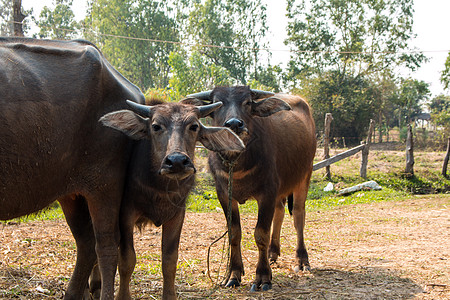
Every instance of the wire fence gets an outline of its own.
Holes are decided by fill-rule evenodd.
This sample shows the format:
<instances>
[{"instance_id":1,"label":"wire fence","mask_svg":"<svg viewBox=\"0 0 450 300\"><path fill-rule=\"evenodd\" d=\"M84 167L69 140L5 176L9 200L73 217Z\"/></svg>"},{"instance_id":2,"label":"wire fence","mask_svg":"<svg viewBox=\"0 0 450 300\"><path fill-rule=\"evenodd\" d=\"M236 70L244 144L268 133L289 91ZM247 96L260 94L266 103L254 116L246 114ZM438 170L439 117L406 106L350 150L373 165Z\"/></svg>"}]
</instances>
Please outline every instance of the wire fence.
<instances>
[{"instance_id":1,"label":"wire fence","mask_svg":"<svg viewBox=\"0 0 450 300\"><path fill-rule=\"evenodd\" d=\"M404 54L425 53L449 53L450 49L420 50L416 49L397 51L348 51L326 50L307 50L285 49L281 49L257 47L229 46L206 44L202 44L187 42L165 40L119 35L104 33L99 32L91 28L85 27L78 29L55 28L40 26L47 29L64 31L73 33L77 33L79 37L83 37L86 32L88 32L94 35L101 36L132 40L145 41L157 43L163 43L180 45L192 47L217 48L220 49L236 49L251 51L279 52L298 53L323 54L357 54L364 55L387 54L396 54L400 55ZM23 22L6 21L13 24L23 24Z\"/></svg>"}]
</instances>

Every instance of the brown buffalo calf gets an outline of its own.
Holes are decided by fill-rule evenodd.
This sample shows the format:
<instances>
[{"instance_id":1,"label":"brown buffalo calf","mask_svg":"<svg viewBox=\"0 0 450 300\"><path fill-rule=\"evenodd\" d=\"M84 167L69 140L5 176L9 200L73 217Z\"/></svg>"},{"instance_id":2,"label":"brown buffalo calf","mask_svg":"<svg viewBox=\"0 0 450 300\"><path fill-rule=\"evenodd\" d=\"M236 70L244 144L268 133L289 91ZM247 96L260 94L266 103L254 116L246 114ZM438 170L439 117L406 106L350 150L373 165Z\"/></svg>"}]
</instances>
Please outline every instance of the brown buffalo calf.
<instances>
[{"instance_id":1,"label":"brown buffalo calf","mask_svg":"<svg viewBox=\"0 0 450 300\"><path fill-rule=\"evenodd\" d=\"M195 168L193 162L196 141L200 141L205 147L213 151L241 151L244 147L241 140L228 128L204 127L198 119L206 116L219 107L222 103L215 103L208 106L199 107L177 103L166 103L154 102L151 107L129 102L138 114L128 110L123 110L110 113L102 117L100 121L107 126L121 131L133 139L137 140L138 145L133 154L141 159L130 166L134 170L127 179L125 192L120 212L120 234L121 232L119 262L120 286L117 299L131 299L129 288L129 284L136 262L136 257L133 244L133 229L135 224L140 225L151 223L157 226L162 226L162 247L163 299L176 299L175 287L174 283L178 256L178 248L185 211L185 201L194 184Z\"/></svg>"},{"instance_id":2,"label":"brown buffalo calf","mask_svg":"<svg viewBox=\"0 0 450 300\"><path fill-rule=\"evenodd\" d=\"M246 149L239 155L234 152L220 151L220 153L210 153L209 164L215 180L219 199L226 216L228 205L228 161L235 161L232 197L232 216L231 223L232 229L230 278L227 279L226 286L239 286L244 270L241 254L241 229L238 205L253 197L258 203L258 218L254 234L259 253L255 280L252 286L253 291L260 288L267 291L271 286L272 274L268 259L275 261L280 254L280 232L284 214L284 207L286 196L293 206L292 212L297 233L297 245L295 270L309 268L308 254L305 247L303 233L305 222L305 203L308 190L316 147L315 127L309 106L301 97L252 90L247 87L217 87L213 90L192 95L183 101L199 104L223 102L223 106L211 114L214 124L231 128L244 142ZM272 225L272 237L270 240L270 229Z\"/></svg>"}]
</instances>

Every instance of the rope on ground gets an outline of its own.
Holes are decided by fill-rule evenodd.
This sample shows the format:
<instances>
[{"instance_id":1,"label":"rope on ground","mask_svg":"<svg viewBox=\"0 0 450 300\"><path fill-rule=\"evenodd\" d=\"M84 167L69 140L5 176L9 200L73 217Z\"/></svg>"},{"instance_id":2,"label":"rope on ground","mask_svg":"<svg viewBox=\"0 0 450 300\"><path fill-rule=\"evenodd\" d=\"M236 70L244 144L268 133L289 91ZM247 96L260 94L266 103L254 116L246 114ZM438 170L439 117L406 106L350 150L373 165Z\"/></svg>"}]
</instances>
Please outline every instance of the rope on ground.
<instances>
[{"instance_id":1,"label":"rope on ground","mask_svg":"<svg viewBox=\"0 0 450 300\"><path fill-rule=\"evenodd\" d=\"M210 280L213 284L217 285L220 277L220 266L223 260L223 255L218 269L216 281L215 283L210 274L210 251L212 246L221 239L228 233L228 237L227 262L226 267L227 271L224 278L226 279L230 277L231 275L230 265L231 259L230 251L232 238L231 230L232 212L232 189L233 191L232 185L234 168L238 159L239 159L240 155L233 160L229 160L225 158L218 152L219 157L222 159L222 163L226 166L228 166L228 198L227 221L227 230L223 235L212 242L208 248L207 261L207 274ZM223 248L222 254L225 252ZM225 249L225 242L224 247Z\"/></svg>"}]
</instances>

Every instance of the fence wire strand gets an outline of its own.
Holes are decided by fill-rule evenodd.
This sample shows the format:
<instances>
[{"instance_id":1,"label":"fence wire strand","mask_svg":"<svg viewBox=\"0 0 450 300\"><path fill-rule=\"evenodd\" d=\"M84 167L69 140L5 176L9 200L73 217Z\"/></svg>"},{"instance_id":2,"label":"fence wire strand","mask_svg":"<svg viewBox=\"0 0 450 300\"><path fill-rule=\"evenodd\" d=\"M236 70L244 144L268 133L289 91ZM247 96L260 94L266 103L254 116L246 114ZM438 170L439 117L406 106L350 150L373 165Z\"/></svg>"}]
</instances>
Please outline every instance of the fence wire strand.
<instances>
[{"instance_id":1,"label":"fence wire strand","mask_svg":"<svg viewBox=\"0 0 450 300\"><path fill-rule=\"evenodd\" d=\"M223 49L237 49L253 51L278 52L300 53L321 54L357 54L364 55L387 54L396 54L400 55L404 54L423 53L446 53L450 52L448 49L434 50L415 50L393 51L373 51L369 52L365 51L348 51L326 50L306 50L284 49L265 48L257 47L228 46L215 45L211 44L200 44L188 42L173 41L157 39L135 37L127 36L96 32L96 31L90 28L84 27L81 29L54 28L41 26L37 26L39 28L43 27L48 29L65 31L77 33L81 35L84 32L89 32L94 34L94 35L110 37L122 39L145 41L157 43L163 43L181 45L192 47L214 48ZM6 21L15 24L23 24L23 22L11 21Z\"/></svg>"}]
</instances>

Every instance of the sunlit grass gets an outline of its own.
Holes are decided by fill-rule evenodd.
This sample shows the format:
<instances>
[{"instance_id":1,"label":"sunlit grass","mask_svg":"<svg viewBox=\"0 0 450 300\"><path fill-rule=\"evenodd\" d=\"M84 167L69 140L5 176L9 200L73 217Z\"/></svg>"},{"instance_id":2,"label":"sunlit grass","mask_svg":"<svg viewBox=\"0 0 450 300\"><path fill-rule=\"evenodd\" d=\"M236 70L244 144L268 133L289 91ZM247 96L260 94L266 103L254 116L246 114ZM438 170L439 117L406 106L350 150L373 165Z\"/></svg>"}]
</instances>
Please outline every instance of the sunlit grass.
<instances>
[{"instance_id":1,"label":"sunlit grass","mask_svg":"<svg viewBox=\"0 0 450 300\"><path fill-rule=\"evenodd\" d=\"M408 198L413 194L425 194L450 193L450 180L440 174L439 163L440 153L417 153L417 170L415 176L409 177L401 173L404 162L401 152L373 151L369 163L368 176L367 180L374 180L382 186L382 191L361 191L341 197L336 191L324 192L324 188L329 182L324 175L324 170L320 170L313 173L306 203L306 209L310 211L332 209L340 206L385 201L400 200ZM198 172L196 186L189 196L187 202L187 211L199 213L206 212L223 212L216 193L213 178L207 171L207 162L206 154L200 151L196 158L196 162L202 171ZM332 174L331 182L338 189L352 186L367 181L359 176L360 157L356 156L341 161L331 166ZM38 213L22 217L8 222L25 222L37 220L51 220L64 218L62 211L56 201L51 207ZM258 209L257 201L250 199L244 204L239 206L240 213L257 213Z\"/></svg>"},{"instance_id":2,"label":"sunlit grass","mask_svg":"<svg viewBox=\"0 0 450 300\"><path fill-rule=\"evenodd\" d=\"M28 215L22 217L7 221L2 221L0 222L7 223L21 223L39 220L55 220L64 219L64 215L60 206L58 202L55 202L47 208L36 213Z\"/></svg>"}]
</instances>

